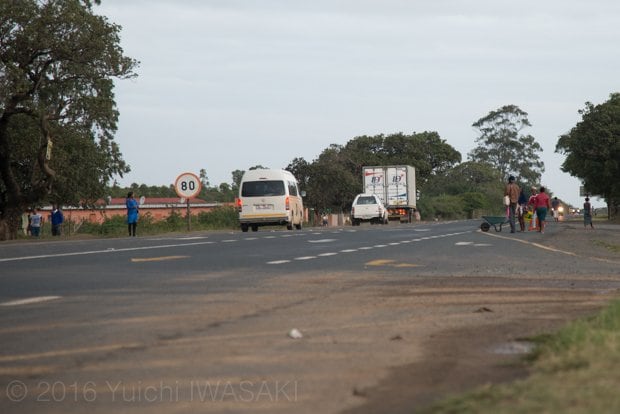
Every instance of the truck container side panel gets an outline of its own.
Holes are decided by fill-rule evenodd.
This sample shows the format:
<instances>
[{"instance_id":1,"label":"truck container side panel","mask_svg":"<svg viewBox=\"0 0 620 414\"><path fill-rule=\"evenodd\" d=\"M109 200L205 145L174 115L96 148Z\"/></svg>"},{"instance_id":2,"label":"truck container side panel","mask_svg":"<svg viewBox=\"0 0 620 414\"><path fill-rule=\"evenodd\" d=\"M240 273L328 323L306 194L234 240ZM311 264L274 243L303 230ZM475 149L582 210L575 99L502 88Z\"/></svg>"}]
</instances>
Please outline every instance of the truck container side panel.
<instances>
[{"instance_id":1,"label":"truck container side panel","mask_svg":"<svg viewBox=\"0 0 620 414\"><path fill-rule=\"evenodd\" d=\"M393 206L404 206L408 205L407 180L407 169L404 167L387 167L387 189L388 205Z\"/></svg>"},{"instance_id":2,"label":"truck container side panel","mask_svg":"<svg viewBox=\"0 0 620 414\"><path fill-rule=\"evenodd\" d=\"M364 167L363 171L364 177L364 192L377 195L384 204L386 203L385 184L385 169L381 167Z\"/></svg>"}]
</instances>

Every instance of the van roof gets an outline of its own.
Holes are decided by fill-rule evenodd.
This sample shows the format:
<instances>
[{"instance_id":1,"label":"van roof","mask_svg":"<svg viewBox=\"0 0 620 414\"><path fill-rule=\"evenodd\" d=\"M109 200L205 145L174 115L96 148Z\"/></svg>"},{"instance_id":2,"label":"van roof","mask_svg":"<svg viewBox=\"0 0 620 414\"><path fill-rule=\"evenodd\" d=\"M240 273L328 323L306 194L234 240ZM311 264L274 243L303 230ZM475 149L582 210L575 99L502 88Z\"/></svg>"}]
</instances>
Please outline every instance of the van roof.
<instances>
[{"instance_id":1,"label":"van roof","mask_svg":"<svg viewBox=\"0 0 620 414\"><path fill-rule=\"evenodd\" d=\"M265 180L282 179L286 178L295 180L295 177L289 171L277 169L258 169L256 170L249 170L245 172L243 176L242 181L256 180Z\"/></svg>"}]
</instances>

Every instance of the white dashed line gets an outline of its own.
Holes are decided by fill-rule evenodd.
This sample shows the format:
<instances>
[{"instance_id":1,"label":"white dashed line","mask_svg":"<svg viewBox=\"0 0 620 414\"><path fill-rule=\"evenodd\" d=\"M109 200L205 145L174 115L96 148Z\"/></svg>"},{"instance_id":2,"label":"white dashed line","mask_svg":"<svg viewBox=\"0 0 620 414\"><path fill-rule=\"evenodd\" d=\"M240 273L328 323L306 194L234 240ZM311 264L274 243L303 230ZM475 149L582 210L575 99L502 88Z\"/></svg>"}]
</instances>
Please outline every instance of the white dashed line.
<instances>
[{"instance_id":1,"label":"white dashed line","mask_svg":"<svg viewBox=\"0 0 620 414\"><path fill-rule=\"evenodd\" d=\"M344 253L348 253L355 252L358 250L356 249L343 249L345 250L340 250L340 252Z\"/></svg>"},{"instance_id":2,"label":"white dashed line","mask_svg":"<svg viewBox=\"0 0 620 414\"><path fill-rule=\"evenodd\" d=\"M60 299L60 296L43 296L39 297L35 297L16 300L0 303L0 306L16 306L34 304L54 300Z\"/></svg>"},{"instance_id":3,"label":"white dashed line","mask_svg":"<svg viewBox=\"0 0 620 414\"><path fill-rule=\"evenodd\" d=\"M302 257L298 257L293 260L296 260L301 261L305 260L309 260L317 258L316 256L304 256Z\"/></svg>"},{"instance_id":4,"label":"white dashed line","mask_svg":"<svg viewBox=\"0 0 620 414\"><path fill-rule=\"evenodd\" d=\"M275 260L277 261L272 261L266 263L268 264L278 264L289 263L292 261L288 260Z\"/></svg>"},{"instance_id":5,"label":"white dashed line","mask_svg":"<svg viewBox=\"0 0 620 414\"><path fill-rule=\"evenodd\" d=\"M325 252L327 253L322 253L317 256L324 257L333 256L339 254L335 252Z\"/></svg>"}]
</instances>

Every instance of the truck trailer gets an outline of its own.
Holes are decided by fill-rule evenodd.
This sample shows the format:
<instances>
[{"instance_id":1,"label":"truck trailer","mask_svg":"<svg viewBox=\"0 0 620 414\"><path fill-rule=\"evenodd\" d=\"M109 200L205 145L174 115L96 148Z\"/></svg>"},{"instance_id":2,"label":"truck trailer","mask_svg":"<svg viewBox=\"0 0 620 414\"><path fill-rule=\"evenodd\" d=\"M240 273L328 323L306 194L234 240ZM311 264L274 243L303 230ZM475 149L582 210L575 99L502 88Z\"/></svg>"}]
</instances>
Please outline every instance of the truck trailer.
<instances>
[{"instance_id":1,"label":"truck trailer","mask_svg":"<svg viewBox=\"0 0 620 414\"><path fill-rule=\"evenodd\" d=\"M407 165L394 165L392 166L366 166L362 167L364 193L377 195L386 207L388 211L388 219L393 220L410 223L413 221L416 210L416 191L415 168Z\"/></svg>"}]
</instances>

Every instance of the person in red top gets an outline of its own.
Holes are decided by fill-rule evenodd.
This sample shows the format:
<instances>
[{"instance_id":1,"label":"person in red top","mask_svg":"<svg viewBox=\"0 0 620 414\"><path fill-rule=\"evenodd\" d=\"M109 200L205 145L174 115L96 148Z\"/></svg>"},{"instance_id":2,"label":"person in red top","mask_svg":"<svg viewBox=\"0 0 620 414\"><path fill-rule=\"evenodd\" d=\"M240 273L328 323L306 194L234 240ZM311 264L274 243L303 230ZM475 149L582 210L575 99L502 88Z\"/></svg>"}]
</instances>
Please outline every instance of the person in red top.
<instances>
[{"instance_id":1,"label":"person in red top","mask_svg":"<svg viewBox=\"0 0 620 414\"><path fill-rule=\"evenodd\" d=\"M540 188L539 193L535 196L534 201L534 208L536 212L537 218L539 222L539 232L544 233L545 219L546 219L547 211L551 209L551 204L549 196L547 194L544 186Z\"/></svg>"}]
</instances>

